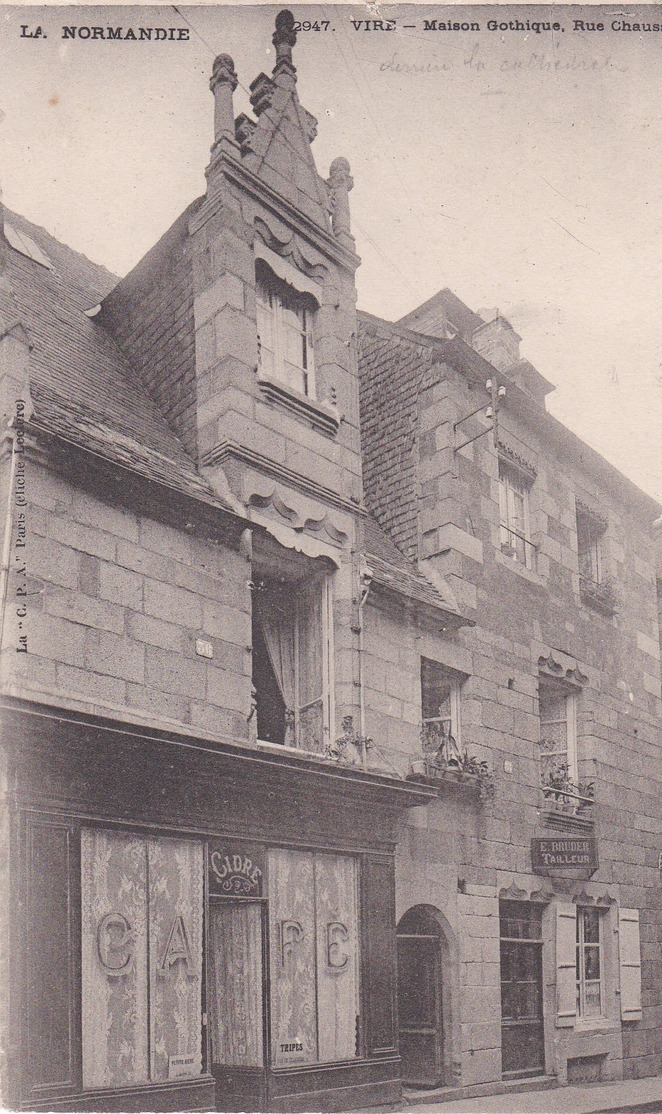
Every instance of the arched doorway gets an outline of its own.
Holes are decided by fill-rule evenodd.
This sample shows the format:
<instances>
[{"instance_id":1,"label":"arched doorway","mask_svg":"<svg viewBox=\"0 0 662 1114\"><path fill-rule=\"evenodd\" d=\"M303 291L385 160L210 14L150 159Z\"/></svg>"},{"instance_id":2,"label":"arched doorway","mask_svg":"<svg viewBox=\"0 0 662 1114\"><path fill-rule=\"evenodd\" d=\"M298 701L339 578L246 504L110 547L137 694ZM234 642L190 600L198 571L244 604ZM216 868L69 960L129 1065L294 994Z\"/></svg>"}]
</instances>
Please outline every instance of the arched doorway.
<instances>
[{"instance_id":1,"label":"arched doorway","mask_svg":"<svg viewBox=\"0 0 662 1114\"><path fill-rule=\"evenodd\" d=\"M412 908L400 919L397 929L399 1035L399 1046L402 1059L402 1076L404 1082L415 1086L432 1087L445 1082L444 1075L442 968L442 933L432 906L419 905Z\"/></svg>"}]
</instances>

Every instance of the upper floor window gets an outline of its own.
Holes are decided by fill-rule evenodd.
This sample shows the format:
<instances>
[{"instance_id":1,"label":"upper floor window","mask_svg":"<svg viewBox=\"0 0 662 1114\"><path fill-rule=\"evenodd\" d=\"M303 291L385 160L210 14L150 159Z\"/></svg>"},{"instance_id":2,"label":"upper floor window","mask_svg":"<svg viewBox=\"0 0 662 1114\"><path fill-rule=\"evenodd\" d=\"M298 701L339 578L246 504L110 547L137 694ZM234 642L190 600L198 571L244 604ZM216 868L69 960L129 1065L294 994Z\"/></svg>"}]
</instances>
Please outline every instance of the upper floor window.
<instances>
[{"instance_id":1,"label":"upper floor window","mask_svg":"<svg viewBox=\"0 0 662 1114\"><path fill-rule=\"evenodd\" d=\"M579 572L581 578L589 583L600 584L603 579L603 565L601 551L601 541L605 531L604 524L578 506L576 514Z\"/></svg>"},{"instance_id":2,"label":"upper floor window","mask_svg":"<svg viewBox=\"0 0 662 1114\"><path fill-rule=\"evenodd\" d=\"M324 753L330 737L332 641L330 586L329 580L317 578L294 582L283 581L273 577L263 577L256 580L253 595L253 685L258 738L262 741L294 746L307 751Z\"/></svg>"},{"instance_id":3,"label":"upper floor window","mask_svg":"<svg viewBox=\"0 0 662 1114\"><path fill-rule=\"evenodd\" d=\"M311 297L300 293L283 281L275 277L267 266L261 265L257 268L256 285L257 309L258 355L260 374L265 377L277 380L286 386L311 398L315 397L313 337L314 302Z\"/></svg>"},{"instance_id":4,"label":"upper floor window","mask_svg":"<svg viewBox=\"0 0 662 1114\"><path fill-rule=\"evenodd\" d=\"M456 675L437 662L422 657L421 662L422 724L424 748L429 752L435 750L441 759L447 763L460 756L460 683Z\"/></svg>"},{"instance_id":5,"label":"upper floor window","mask_svg":"<svg viewBox=\"0 0 662 1114\"><path fill-rule=\"evenodd\" d=\"M543 787L566 787L569 781L577 784L576 711L576 696L553 684L541 683L539 690L540 744L541 756L541 775Z\"/></svg>"},{"instance_id":6,"label":"upper floor window","mask_svg":"<svg viewBox=\"0 0 662 1114\"><path fill-rule=\"evenodd\" d=\"M529 484L526 477L502 459L499 463L499 491L501 552L529 568L533 567L535 550L531 539L529 497Z\"/></svg>"},{"instance_id":7,"label":"upper floor window","mask_svg":"<svg viewBox=\"0 0 662 1114\"><path fill-rule=\"evenodd\" d=\"M578 907L576 915L576 1015L581 1018L595 1018L602 1016L602 967L601 914L598 909Z\"/></svg>"}]
</instances>

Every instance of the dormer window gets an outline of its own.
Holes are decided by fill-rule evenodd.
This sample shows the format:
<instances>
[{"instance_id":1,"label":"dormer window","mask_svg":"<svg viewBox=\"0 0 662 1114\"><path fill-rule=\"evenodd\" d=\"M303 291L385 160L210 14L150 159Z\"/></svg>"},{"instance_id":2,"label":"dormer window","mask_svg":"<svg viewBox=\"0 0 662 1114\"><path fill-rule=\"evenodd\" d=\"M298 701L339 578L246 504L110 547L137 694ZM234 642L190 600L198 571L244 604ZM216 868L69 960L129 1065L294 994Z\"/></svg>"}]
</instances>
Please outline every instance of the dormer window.
<instances>
[{"instance_id":1,"label":"dormer window","mask_svg":"<svg viewBox=\"0 0 662 1114\"><path fill-rule=\"evenodd\" d=\"M259 377L278 381L289 388L311 398L315 397L313 338L314 301L311 297L300 293L275 276L267 266L258 265L256 279Z\"/></svg>"}]
</instances>

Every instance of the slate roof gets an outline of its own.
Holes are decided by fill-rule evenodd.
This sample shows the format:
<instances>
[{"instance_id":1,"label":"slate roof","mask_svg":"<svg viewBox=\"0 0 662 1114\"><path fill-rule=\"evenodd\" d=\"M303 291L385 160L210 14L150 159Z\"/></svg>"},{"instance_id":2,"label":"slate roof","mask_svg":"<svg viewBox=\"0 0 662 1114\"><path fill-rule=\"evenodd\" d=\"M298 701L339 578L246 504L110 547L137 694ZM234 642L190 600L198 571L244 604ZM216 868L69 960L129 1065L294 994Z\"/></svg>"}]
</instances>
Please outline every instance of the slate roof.
<instances>
[{"instance_id":1,"label":"slate roof","mask_svg":"<svg viewBox=\"0 0 662 1114\"><path fill-rule=\"evenodd\" d=\"M50 270L7 246L5 273L10 285L0 290L0 316L6 325L21 320L31 341L31 392L35 407L33 425L136 472L151 480L227 510L233 509L199 477L195 464L143 388L139 380L104 327L86 312L97 306L118 281L115 275L59 242L42 228L5 208L5 219L16 229L32 238L54 265Z\"/></svg>"},{"instance_id":2,"label":"slate roof","mask_svg":"<svg viewBox=\"0 0 662 1114\"><path fill-rule=\"evenodd\" d=\"M392 540L373 517L368 515L364 522L364 550L368 564L373 574L373 581L385 589L406 597L413 601L443 612L448 617L467 622L462 616L447 584L441 582L439 589L429 581L398 549Z\"/></svg>"}]
</instances>

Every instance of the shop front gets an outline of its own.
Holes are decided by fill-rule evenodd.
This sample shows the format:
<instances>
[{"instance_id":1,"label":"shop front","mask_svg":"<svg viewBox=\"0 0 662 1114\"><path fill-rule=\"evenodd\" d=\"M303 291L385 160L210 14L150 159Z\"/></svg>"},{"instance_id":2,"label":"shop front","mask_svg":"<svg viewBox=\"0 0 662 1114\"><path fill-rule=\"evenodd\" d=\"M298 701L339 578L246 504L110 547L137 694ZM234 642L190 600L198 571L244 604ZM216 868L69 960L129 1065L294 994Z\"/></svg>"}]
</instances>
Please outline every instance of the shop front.
<instances>
[{"instance_id":1,"label":"shop front","mask_svg":"<svg viewBox=\"0 0 662 1114\"><path fill-rule=\"evenodd\" d=\"M278 751L220 745L17 703L6 712L12 820L11 1032L10 1067L16 1108L35 1110L277 1110L342 1109L397 1101L401 1092L397 1032L393 851L395 822L403 809L424 802L425 791L390 778Z\"/></svg>"}]
</instances>

